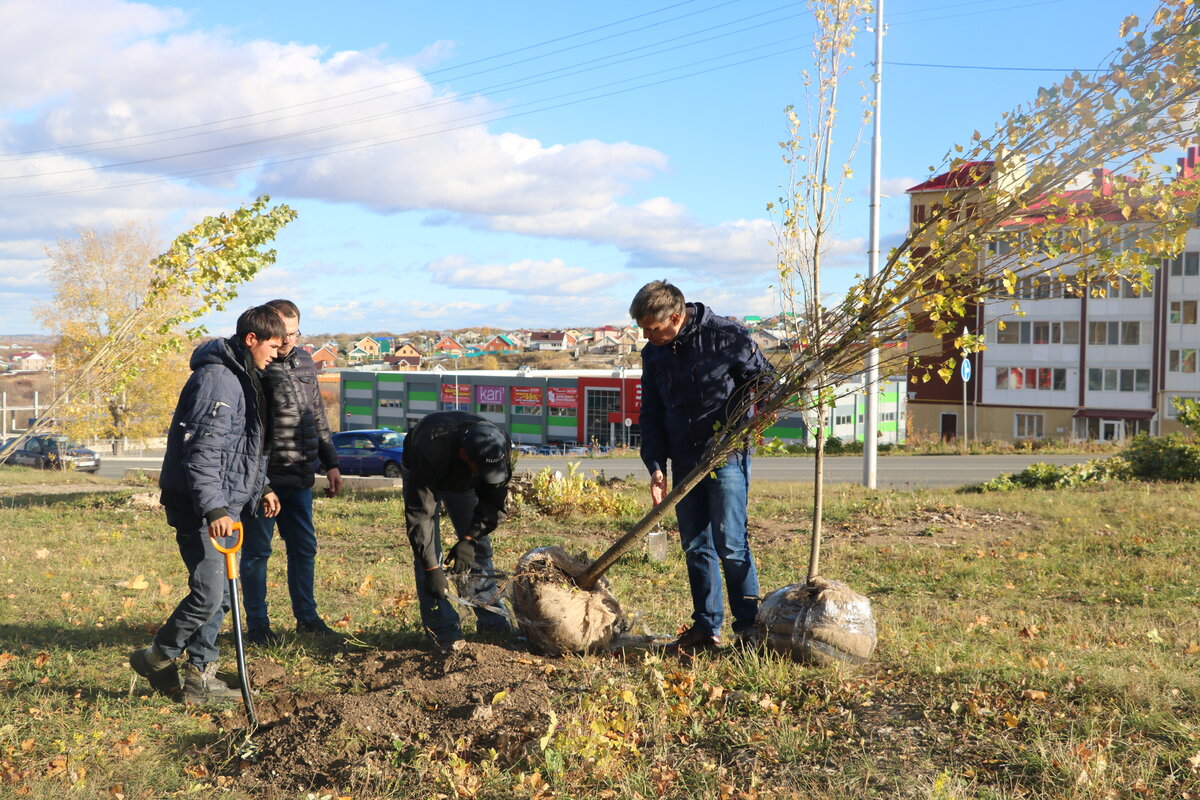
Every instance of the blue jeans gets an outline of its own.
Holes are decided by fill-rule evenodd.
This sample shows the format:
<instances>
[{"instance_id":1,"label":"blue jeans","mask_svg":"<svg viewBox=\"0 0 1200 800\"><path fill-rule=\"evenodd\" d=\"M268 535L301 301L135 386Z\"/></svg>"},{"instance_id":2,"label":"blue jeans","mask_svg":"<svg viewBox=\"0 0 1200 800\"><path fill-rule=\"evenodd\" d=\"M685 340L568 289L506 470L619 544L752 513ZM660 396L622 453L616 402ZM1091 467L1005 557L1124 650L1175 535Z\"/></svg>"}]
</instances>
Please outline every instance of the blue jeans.
<instances>
[{"instance_id":1,"label":"blue jeans","mask_svg":"<svg viewBox=\"0 0 1200 800\"><path fill-rule=\"evenodd\" d=\"M445 645L462 638L460 617L451 601L434 597L427 592L424 585L425 571L421 563L414 558L414 574L422 626L437 643ZM478 498L473 490L464 492L437 492L438 508L434 517L434 544L438 564L443 560L440 530L440 510L444 505L456 532L460 535L469 528ZM507 619L491 611L475 608L478 630L505 633L511 629ZM489 575L493 570L493 549L488 535L476 539L476 570ZM494 587L495 580L484 579L480 586L481 592L490 592Z\"/></svg>"},{"instance_id":2,"label":"blue jeans","mask_svg":"<svg viewBox=\"0 0 1200 800\"><path fill-rule=\"evenodd\" d=\"M693 603L693 618L696 628L718 635L723 624L724 606L719 570L723 568L735 634L753 627L758 606L758 577L748 541L747 514L750 461L748 455L734 453L726 463L704 479L676 505L676 510ZM677 482L690 472L694 464L672 460L673 482Z\"/></svg>"},{"instance_id":3,"label":"blue jeans","mask_svg":"<svg viewBox=\"0 0 1200 800\"><path fill-rule=\"evenodd\" d=\"M217 636L230 606L225 557L215 549L208 533L208 524L193 512L168 508L166 512L168 524L174 528L180 554L189 573L189 591L154 637L154 642L167 657L178 658L186 649L189 662L200 668L218 659ZM232 540L225 540L224 545L232 544Z\"/></svg>"},{"instance_id":4,"label":"blue jeans","mask_svg":"<svg viewBox=\"0 0 1200 800\"><path fill-rule=\"evenodd\" d=\"M280 514L274 518L246 515L241 566L241 579L248 630L254 630L269 627L267 595L267 562L272 552L272 540L276 526L286 549L288 588L294 617L299 624L319 620L314 594L314 578L317 543L312 514L313 496L310 488L285 488L275 489L281 505Z\"/></svg>"}]
</instances>

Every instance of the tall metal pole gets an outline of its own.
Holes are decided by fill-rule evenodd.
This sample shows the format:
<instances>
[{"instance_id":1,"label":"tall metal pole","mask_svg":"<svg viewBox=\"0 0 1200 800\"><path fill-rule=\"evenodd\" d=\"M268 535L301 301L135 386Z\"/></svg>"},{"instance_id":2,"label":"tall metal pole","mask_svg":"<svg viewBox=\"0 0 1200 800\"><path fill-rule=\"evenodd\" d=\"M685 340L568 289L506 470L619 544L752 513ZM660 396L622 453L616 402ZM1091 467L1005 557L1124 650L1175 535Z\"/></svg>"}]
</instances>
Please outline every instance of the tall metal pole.
<instances>
[{"instance_id":1,"label":"tall metal pole","mask_svg":"<svg viewBox=\"0 0 1200 800\"><path fill-rule=\"evenodd\" d=\"M872 281L877 277L879 258L879 239L881 144L883 21L883 0L876 0L875 37L873 130L871 154L871 189L868 264L868 276ZM878 398L879 360L878 349L872 345L866 354L866 398L863 455L863 486L875 490L877 483ZM867 331L868 336L874 336L874 331Z\"/></svg>"}]
</instances>

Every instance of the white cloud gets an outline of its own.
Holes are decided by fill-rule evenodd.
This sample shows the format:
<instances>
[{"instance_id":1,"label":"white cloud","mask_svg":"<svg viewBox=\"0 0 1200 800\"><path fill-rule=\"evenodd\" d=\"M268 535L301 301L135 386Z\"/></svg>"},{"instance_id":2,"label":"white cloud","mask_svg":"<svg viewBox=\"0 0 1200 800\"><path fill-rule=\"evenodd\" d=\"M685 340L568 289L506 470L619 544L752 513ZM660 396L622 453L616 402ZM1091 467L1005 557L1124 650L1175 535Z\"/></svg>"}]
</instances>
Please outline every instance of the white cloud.
<instances>
[{"instance_id":1,"label":"white cloud","mask_svg":"<svg viewBox=\"0 0 1200 800\"><path fill-rule=\"evenodd\" d=\"M525 259L509 264L473 264L462 256L449 256L426 265L436 283L455 287L478 289L500 289L522 295L532 294L551 296L574 295L584 296L602 292L624 281L626 276L622 274L593 273L580 266L569 267L560 259L545 261Z\"/></svg>"},{"instance_id":2,"label":"white cloud","mask_svg":"<svg viewBox=\"0 0 1200 800\"><path fill-rule=\"evenodd\" d=\"M908 189L922 182L923 179L919 179L907 177L901 177L885 178L880 181L880 193L885 197L889 197L893 198L898 197L903 198Z\"/></svg>"}]
</instances>

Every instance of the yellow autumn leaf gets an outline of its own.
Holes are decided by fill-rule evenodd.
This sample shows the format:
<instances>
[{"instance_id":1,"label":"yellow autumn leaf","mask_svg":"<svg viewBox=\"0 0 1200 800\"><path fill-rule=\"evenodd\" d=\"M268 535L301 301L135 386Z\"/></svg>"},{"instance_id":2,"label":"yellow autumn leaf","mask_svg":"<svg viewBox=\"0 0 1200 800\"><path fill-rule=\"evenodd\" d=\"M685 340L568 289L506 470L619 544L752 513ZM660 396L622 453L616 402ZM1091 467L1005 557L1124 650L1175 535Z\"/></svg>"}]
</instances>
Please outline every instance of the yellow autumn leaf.
<instances>
[{"instance_id":1,"label":"yellow autumn leaf","mask_svg":"<svg viewBox=\"0 0 1200 800\"><path fill-rule=\"evenodd\" d=\"M140 574L130 581L129 581L126 588L133 590L144 590L148 588L149 584L144 575Z\"/></svg>"},{"instance_id":2,"label":"yellow autumn leaf","mask_svg":"<svg viewBox=\"0 0 1200 800\"><path fill-rule=\"evenodd\" d=\"M498 692L492 697L491 704L496 704L504 700L508 696L508 692L504 690Z\"/></svg>"}]
</instances>

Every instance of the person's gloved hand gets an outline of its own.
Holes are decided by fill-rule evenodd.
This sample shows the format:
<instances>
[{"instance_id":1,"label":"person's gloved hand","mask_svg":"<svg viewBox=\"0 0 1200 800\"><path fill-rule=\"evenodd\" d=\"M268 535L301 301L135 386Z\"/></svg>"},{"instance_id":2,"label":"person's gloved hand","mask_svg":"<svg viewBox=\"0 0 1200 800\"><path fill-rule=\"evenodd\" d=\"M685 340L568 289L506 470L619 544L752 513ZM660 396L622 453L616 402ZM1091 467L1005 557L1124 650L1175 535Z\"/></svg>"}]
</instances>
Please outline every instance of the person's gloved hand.
<instances>
[{"instance_id":1,"label":"person's gloved hand","mask_svg":"<svg viewBox=\"0 0 1200 800\"><path fill-rule=\"evenodd\" d=\"M425 571L424 580L424 587L427 593L438 599L444 599L448 596L449 590L449 584L444 571L441 567L435 567Z\"/></svg>"},{"instance_id":2,"label":"person's gloved hand","mask_svg":"<svg viewBox=\"0 0 1200 800\"><path fill-rule=\"evenodd\" d=\"M475 568L475 556L476 542L468 537L459 539L452 549L447 560L447 567L452 574L458 574L470 571Z\"/></svg>"}]
</instances>

